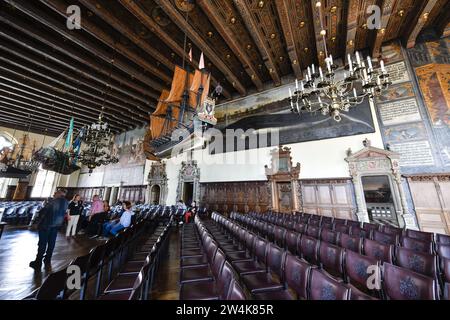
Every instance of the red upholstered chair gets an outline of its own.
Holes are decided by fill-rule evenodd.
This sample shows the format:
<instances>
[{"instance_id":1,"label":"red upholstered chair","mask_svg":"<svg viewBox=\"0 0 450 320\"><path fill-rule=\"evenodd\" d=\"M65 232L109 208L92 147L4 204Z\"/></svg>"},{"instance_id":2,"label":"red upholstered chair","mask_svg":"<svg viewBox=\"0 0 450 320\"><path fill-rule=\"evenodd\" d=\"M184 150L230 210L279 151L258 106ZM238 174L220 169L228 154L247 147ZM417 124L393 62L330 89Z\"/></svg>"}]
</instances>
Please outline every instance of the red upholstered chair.
<instances>
[{"instance_id":1,"label":"red upholstered chair","mask_svg":"<svg viewBox=\"0 0 450 320\"><path fill-rule=\"evenodd\" d=\"M343 283L336 280L332 278L322 271L318 269L313 268L310 273L309 286L309 292L308 296L309 300L349 300L350 296L350 289Z\"/></svg>"},{"instance_id":2,"label":"red upholstered chair","mask_svg":"<svg viewBox=\"0 0 450 320\"><path fill-rule=\"evenodd\" d=\"M389 245L393 245L395 246L399 244L399 239L398 235L394 234L388 234L378 231L374 230L372 234L372 240L374 240L381 243Z\"/></svg>"},{"instance_id":3,"label":"red upholstered chair","mask_svg":"<svg viewBox=\"0 0 450 320\"><path fill-rule=\"evenodd\" d=\"M228 298L229 294L230 286L235 277L234 271L232 267L228 262L224 261L219 268L215 268L214 273L219 272L214 276L215 280L213 281L205 282L201 282L187 283L182 285L180 292L180 300L224 300Z\"/></svg>"},{"instance_id":4,"label":"red upholstered chair","mask_svg":"<svg viewBox=\"0 0 450 320\"><path fill-rule=\"evenodd\" d=\"M253 294L261 293L268 291L280 290L284 288L283 282L283 268L285 256L286 254L283 249L273 244L269 244L267 248L267 255L266 272L260 272L244 275L241 276L241 280L249 291Z\"/></svg>"},{"instance_id":5,"label":"red upholstered chair","mask_svg":"<svg viewBox=\"0 0 450 320\"><path fill-rule=\"evenodd\" d=\"M56 272L51 273L44 281L39 289L33 293L31 299L36 300L58 300L63 298L66 287L67 273L67 267Z\"/></svg>"},{"instance_id":6,"label":"red upholstered chair","mask_svg":"<svg viewBox=\"0 0 450 320\"><path fill-rule=\"evenodd\" d=\"M230 284L229 290L227 295L226 300L237 300L235 301L243 300L247 300L246 294L245 293L241 286L240 286L238 281L235 279L233 279Z\"/></svg>"},{"instance_id":7,"label":"red upholstered chair","mask_svg":"<svg viewBox=\"0 0 450 320\"><path fill-rule=\"evenodd\" d=\"M254 259L250 261L235 261L231 263L235 269L240 276L253 273L260 272L266 272L265 262L266 264L267 246L267 241L260 237L256 237L254 245L255 249L254 250Z\"/></svg>"},{"instance_id":8,"label":"red upholstered chair","mask_svg":"<svg viewBox=\"0 0 450 320\"><path fill-rule=\"evenodd\" d=\"M403 229L390 226L385 225L383 226L381 231L386 234L396 235L400 238L399 239L403 236L404 231Z\"/></svg>"},{"instance_id":9,"label":"red upholstered chair","mask_svg":"<svg viewBox=\"0 0 450 320\"><path fill-rule=\"evenodd\" d=\"M320 242L321 241L317 239L306 235L303 235L300 240L299 245L297 251L301 256L304 259L310 263L313 264L317 266L319 265L318 257L318 253Z\"/></svg>"},{"instance_id":10,"label":"red upholstered chair","mask_svg":"<svg viewBox=\"0 0 450 320\"><path fill-rule=\"evenodd\" d=\"M404 268L409 269L413 271L433 278L438 279L438 267L437 256L426 253L418 252L413 250L400 247L397 247L395 251L395 265Z\"/></svg>"},{"instance_id":11,"label":"red upholstered chair","mask_svg":"<svg viewBox=\"0 0 450 320\"><path fill-rule=\"evenodd\" d=\"M319 226L314 226L310 224L309 224L306 231L306 234L311 237L318 239L320 239L320 232L321 230Z\"/></svg>"},{"instance_id":12,"label":"red upholstered chair","mask_svg":"<svg viewBox=\"0 0 450 320\"><path fill-rule=\"evenodd\" d=\"M434 241L434 234L432 233L420 231L413 230L407 229L405 233L406 237L412 238L423 241L427 242L431 242Z\"/></svg>"},{"instance_id":13,"label":"red upholstered chair","mask_svg":"<svg viewBox=\"0 0 450 320\"><path fill-rule=\"evenodd\" d=\"M334 218L329 216L323 216L322 219L322 225L327 224L333 224L333 222Z\"/></svg>"},{"instance_id":14,"label":"red upholstered chair","mask_svg":"<svg viewBox=\"0 0 450 320\"><path fill-rule=\"evenodd\" d=\"M366 256L360 254L352 251L346 251L345 262L345 280L349 285L352 291L356 292L356 290L363 292L370 295L379 297L379 290L373 289L369 289L368 282L369 276L374 273L369 273L371 267L376 268L380 268L379 261L376 259ZM378 273L380 270L378 269Z\"/></svg>"},{"instance_id":15,"label":"red upholstered chair","mask_svg":"<svg viewBox=\"0 0 450 320\"><path fill-rule=\"evenodd\" d=\"M328 230L332 231L334 228L334 224L330 223L322 223L320 227L321 227L322 230Z\"/></svg>"},{"instance_id":16,"label":"red upholstered chair","mask_svg":"<svg viewBox=\"0 0 450 320\"><path fill-rule=\"evenodd\" d=\"M297 250L298 242L301 236L300 234L294 231L288 231L286 234L286 249L293 254L297 254Z\"/></svg>"},{"instance_id":17,"label":"red upholstered chair","mask_svg":"<svg viewBox=\"0 0 450 320\"><path fill-rule=\"evenodd\" d=\"M346 225L350 227L354 227L361 228L361 222L353 220L346 220Z\"/></svg>"},{"instance_id":18,"label":"red upholstered chair","mask_svg":"<svg viewBox=\"0 0 450 320\"><path fill-rule=\"evenodd\" d=\"M347 236L350 232L350 227L344 224L335 224L334 227L334 231L343 234L347 234Z\"/></svg>"},{"instance_id":19,"label":"red upholstered chair","mask_svg":"<svg viewBox=\"0 0 450 320\"><path fill-rule=\"evenodd\" d=\"M298 258L293 255L288 253L285 260L284 275L286 289L282 290L271 291L253 295L256 300L290 300L299 299L303 300L307 299L307 287L309 276L311 269L311 265L305 261Z\"/></svg>"},{"instance_id":20,"label":"red upholstered chair","mask_svg":"<svg viewBox=\"0 0 450 320\"><path fill-rule=\"evenodd\" d=\"M323 269L331 275L335 277L342 278L344 273L344 249L335 245L323 241L320 243L319 254L319 259L321 268Z\"/></svg>"},{"instance_id":21,"label":"red upholstered chair","mask_svg":"<svg viewBox=\"0 0 450 320\"><path fill-rule=\"evenodd\" d=\"M417 273L410 270L387 263L385 263L383 267L383 291L386 298L390 300L438 300L439 298L437 286L435 279Z\"/></svg>"},{"instance_id":22,"label":"red upholstered chair","mask_svg":"<svg viewBox=\"0 0 450 320\"><path fill-rule=\"evenodd\" d=\"M363 229L369 232L378 231L380 231L380 226L379 224L365 223L363 225Z\"/></svg>"},{"instance_id":23,"label":"red upholstered chair","mask_svg":"<svg viewBox=\"0 0 450 320\"><path fill-rule=\"evenodd\" d=\"M446 245L450 245L450 236L441 234L436 234L436 243Z\"/></svg>"},{"instance_id":24,"label":"red upholstered chair","mask_svg":"<svg viewBox=\"0 0 450 320\"><path fill-rule=\"evenodd\" d=\"M429 253L433 253L433 242L429 241L424 241L413 238L407 237L403 237L401 241L401 246L419 252Z\"/></svg>"},{"instance_id":25,"label":"red upholstered chair","mask_svg":"<svg viewBox=\"0 0 450 320\"><path fill-rule=\"evenodd\" d=\"M306 224L302 223L295 223L294 225L294 229L297 233L304 234L306 232L307 226Z\"/></svg>"},{"instance_id":26,"label":"red upholstered chair","mask_svg":"<svg viewBox=\"0 0 450 320\"><path fill-rule=\"evenodd\" d=\"M352 226L350 229L350 235L354 236L358 236L364 238L370 239L371 237L371 232L373 231L368 231L356 226Z\"/></svg>"},{"instance_id":27,"label":"red upholstered chair","mask_svg":"<svg viewBox=\"0 0 450 320\"><path fill-rule=\"evenodd\" d=\"M326 229L324 229L322 228L320 239L323 241L336 245L338 240L338 236L339 234L333 231Z\"/></svg>"},{"instance_id":28,"label":"red upholstered chair","mask_svg":"<svg viewBox=\"0 0 450 320\"><path fill-rule=\"evenodd\" d=\"M362 247L363 239L357 236L351 236L347 234L343 233L342 232L339 236L338 243L340 247L359 253L363 252L362 251Z\"/></svg>"},{"instance_id":29,"label":"red upholstered chair","mask_svg":"<svg viewBox=\"0 0 450 320\"><path fill-rule=\"evenodd\" d=\"M450 282L450 259L445 259L444 257L443 262L443 271L445 282Z\"/></svg>"},{"instance_id":30,"label":"red upholstered chair","mask_svg":"<svg viewBox=\"0 0 450 320\"><path fill-rule=\"evenodd\" d=\"M446 300L450 300L450 283L445 283L444 288L444 299Z\"/></svg>"},{"instance_id":31,"label":"red upholstered chair","mask_svg":"<svg viewBox=\"0 0 450 320\"><path fill-rule=\"evenodd\" d=\"M282 227L275 227L274 234L274 241L278 246L282 247L286 246L285 245L286 229Z\"/></svg>"},{"instance_id":32,"label":"red upholstered chair","mask_svg":"<svg viewBox=\"0 0 450 320\"><path fill-rule=\"evenodd\" d=\"M363 251L364 255L365 255L378 260L382 262L383 263L387 262L388 263L392 263L393 261L393 246L391 245L387 245L368 239L364 239L363 246Z\"/></svg>"},{"instance_id":33,"label":"red upholstered chair","mask_svg":"<svg viewBox=\"0 0 450 320\"><path fill-rule=\"evenodd\" d=\"M336 218L333 220L333 224L336 226L337 225L344 225L346 224L346 220L345 219Z\"/></svg>"}]
</instances>

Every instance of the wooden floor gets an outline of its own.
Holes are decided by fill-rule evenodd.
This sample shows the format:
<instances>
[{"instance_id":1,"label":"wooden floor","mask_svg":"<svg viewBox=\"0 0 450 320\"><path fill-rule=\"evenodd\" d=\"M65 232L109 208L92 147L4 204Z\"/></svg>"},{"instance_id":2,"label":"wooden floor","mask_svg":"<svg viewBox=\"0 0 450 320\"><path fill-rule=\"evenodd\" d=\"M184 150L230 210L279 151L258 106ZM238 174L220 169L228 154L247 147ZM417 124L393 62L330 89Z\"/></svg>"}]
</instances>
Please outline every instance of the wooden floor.
<instances>
[{"instance_id":1,"label":"wooden floor","mask_svg":"<svg viewBox=\"0 0 450 320\"><path fill-rule=\"evenodd\" d=\"M152 299L157 300L179 300L179 285L178 285L180 269L180 250L179 246L180 242L180 236L178 228L174 227L169 238L169 244L167 256L163 258L158 272L152 294Z\"/></svg>"},{"instance_id":2,"label":"wooden floor","mask_svg":"<svg viewBox=\"0 0 450 320\"><path fill-rule=\"evenodd\" d=\"M67 240L64 234L59 233L52 261L52 269L48 270L43 269L38 273L29 267L29 262L35 259L37 250L38 236L37 232L28 230L26 227L8 227L4 232L0 242L0 300L16 300L25 298L33 291L41 285L42 281L51 271L55 271L67 265L70 261L78 256L88 253L90 249L102 242L90 239L83 235ZM168 251L167 256L163 257L156 279L152 294L152 299L159 300L178 300L179 296L179 288L178 284L179 276L179 230L175 227L170 234Z\"/></svg>"},{"instance_id":3,"label":"wooden floor","mask_svg":"<svg viewBox=\"0 0 450 320\"><path fill-rule=\"evenodd\" d=\"M7 227L4 232L0 242L0 300L16 300L25 298L34 290L40 286L43 280L52 270L55 271L67 265L70 261L78 256L88 253L90 249L99 244L99 241L92 240L85 236L78 236L70 240L66 239L64 234L60 233L58 236L52 260L52 268L46 271L43 266L41 271L37 272L33 269L29 267L29 262L35 259L37 251L38 236L37 231L31 231L24 227Z\"/></svg>"}]
</instances>

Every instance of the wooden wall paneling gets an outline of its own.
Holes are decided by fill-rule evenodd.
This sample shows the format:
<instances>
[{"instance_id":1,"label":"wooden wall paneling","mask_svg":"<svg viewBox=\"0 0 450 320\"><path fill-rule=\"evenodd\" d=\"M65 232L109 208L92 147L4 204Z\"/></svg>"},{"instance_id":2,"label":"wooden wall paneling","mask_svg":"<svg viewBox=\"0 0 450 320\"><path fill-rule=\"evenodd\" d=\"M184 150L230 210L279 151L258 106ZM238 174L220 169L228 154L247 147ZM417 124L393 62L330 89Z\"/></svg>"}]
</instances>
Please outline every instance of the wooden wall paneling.
<instances>
[{"instance_id":1,"label":"wooden wall paneling","mask_svg":"<svg viewBox=\"0 0 450 320\"><path fill-rule=\"evenodd\" d=\"M450 234L450 176L436 176L428 175L426 176L412 176L408 177L412 197L419 225L422 231L446 234Z\"/></svg>"}]
</instances>

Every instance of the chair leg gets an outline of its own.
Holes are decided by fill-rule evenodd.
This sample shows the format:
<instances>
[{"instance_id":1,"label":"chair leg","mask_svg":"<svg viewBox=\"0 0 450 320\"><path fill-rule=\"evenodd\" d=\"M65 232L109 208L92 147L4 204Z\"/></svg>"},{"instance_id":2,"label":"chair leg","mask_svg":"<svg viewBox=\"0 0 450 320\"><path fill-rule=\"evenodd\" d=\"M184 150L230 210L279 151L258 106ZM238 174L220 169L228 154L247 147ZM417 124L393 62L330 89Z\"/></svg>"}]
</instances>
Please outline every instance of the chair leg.
<instances>
[{"instance_id":1,"label":"chair leg","mask_svg":"<svg viewBox=\"0 0 450 320\"><path fill-rule=\"evenodd\" d=\"M97 278L96 280L95 297L96 298L100 296L101 285L102 277L103 265L98 272Z\"/></svg>"}]
</instances>

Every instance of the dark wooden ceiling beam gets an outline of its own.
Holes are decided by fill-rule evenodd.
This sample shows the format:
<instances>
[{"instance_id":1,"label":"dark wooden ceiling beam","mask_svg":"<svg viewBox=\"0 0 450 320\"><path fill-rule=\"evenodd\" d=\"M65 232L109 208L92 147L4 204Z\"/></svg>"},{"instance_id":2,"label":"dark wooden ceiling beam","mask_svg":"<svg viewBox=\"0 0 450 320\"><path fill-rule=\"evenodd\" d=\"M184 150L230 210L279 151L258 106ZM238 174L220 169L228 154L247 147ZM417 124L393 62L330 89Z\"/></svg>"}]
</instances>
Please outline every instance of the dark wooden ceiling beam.
<instances>
[{"instance_id":1,"label":"dark wooden ceiling beam","mask_svg":"<svg viewBox=\"0 0 450 320\"><path fill-rule=\"evenodd\" d=\"M98 114L102 106L105 106L105 114L107 114L111 117L117 117L116 113L109 111L117 109L117 106L111 105L111 101L107 97L107 93L103 93L103 97L100 95L94 95L79 89L77 93L75 90L77 88L72 88L68 85L62 82L57 80L55 76L51 77L38 72L34 69L28 68L25 66L18 64L13 61L9 60L4 56L0 56L0 60L7 64L0 63L0 68L4 70L13 71L24 79L34 80L39 83L44 84L49 88L57 91L58 95L69 96L73 98L78 107L83 106ZM132 112L130 108L126 109L122 109L122 112L127 111L127 115L121 114L124 119L132 122L137 118L143 117L143 115L137 115ZM16 71L18 67L21 71ZM72 89L72 92L66 89ZM82 105L78 102L83 102Z\"/></svg>"},{"instance_id":2,"label":"dark wooden ceiling beam","mask_svg":"<svg viewBox=\"0 0 450 320\"><path fill-rule=\"evenodd\" d=\"M347 10L347 30L345 47L345 51L343 61L346 61L347 54L353 55L355 51L356 43L356 35L358 27L358 18L360 10L365 10L365 8L361 8L361 0L347 0L348 5Z\"/></svg>"},{"instance_id":3,"label":"dark wooden ceiling beam","mask_svg":"<svg viewBox=\"0 0 450 320\"><path fill-rule=\"evenodd\" d=\"M244 0L233 0L234 3L245 24L257 46L259 51L275 85L277 86L281 85L281 79L278 71L276 65L275 61L268 47L267 47L265 39L262 36L257 24L254 19L250 9L246 1Z\"/></svg>"},{"instance_id":4,"label":"dark wooden ceiling beam","mask_svg":"<svg viewBox=\"0 0 450 320\"><path fill-rule=\"evenodd\" d=\"M149 45L149 43L139 37L137 33L124 23L113 15L112 15L108 9L100 5L97 1L87 0L77 0L81 3L89 10L99 17L124 36L133 42L137 46L139 47L166 67L171 71L175 69L175 64L163 54L155 48ZM152 66L139 58L140 61L145 64L145 67L151 69L154 74L167 83L171 83L172 78L154 66ZM55 0L46 0L43 2L55 2ZM85 23L82 27L87 27ZM100 37L104 39L104 35Z\"/></svg>"},{"instance_id":5,"label":"dark wooden ceiling beam","mask_svg":"<svg viewBox=\"0 0 450 320\"><path fill-rule=\"evenodd\" d=\"M95 83L90 83L89 80L81 79L76 79L70 76L71 73L57 70L50 64L45 61L40 61L35 57L31 57L26 53L17 48L10 48L7 43L4 42L0 44L0 52L2 50L7 53L0 57L4 61L11 64L17 62L23 66L22 59L29 63L26 65L34 65L33 68L27 68L32 72L64 85L69 91L71 90L89 95L91 99L98 100L102 104L102 96L105 91L108 91L108 96L105 102L115 106L120 110L126 111L131 108L134 108L131 112L137 116L147 116L149 110L145 111L142 106L134 105L131 103L124 101L113 92L105 87L101 88L97 87ZM45 74L38 72L40 68L45 69ZM19 60L13 60L14 57ZM51 73L47 73L48 70Z\"/></svg>"},{"instance_id":6,"label":"dark wooden ceiling beam","mask_svg":"<svg viewBox=\"0 0 450 320\"><path fill-rule=\"evenodd\" d=\"M322 30L321 21L320 11L319 11L318 7L316 7L317 0L311 0L311 7L312 13L314 34L316 47L316 55L318 63L323 66L325 64L326 52L327 50L326 45L324 40L324 36L320 34ZM325 38L326 40L326 35Z\"/></svg>"},{"instance_id":7,"label":"dark wooden ceiling beam","mask_svg":"<svg viewBox=\"0 0 450 320\"><path fill-rule=\"evenodd\" d=\"M67 39L76 44L81 48L94 54L110 65L114 55L114 49L109 52L105 51L78 32L74 33L69 32L65 24L58 21L44 11L36 9L31 3L27 1L21 2L13 0L2 0L4 1L13 7L27 15L31 18L57 33ZM118 56L114 57L114 68L118 68L123 72L127 74L151 88L154 88L161 91L163 87L161 84L145 75Z\"/></svg>"},{"instance_id":8,"label":"dark wooden ceiling beam","mask_svg":"<svg viewBox=\"0 0 450 320\"><path fill-rule=\"evenodd\" d=\"M385 32L394 9L397 0L382 0L381 13L381 28L373 31L375 32L374 40L371 47L371 56L374 58L378 58L381 53L381 48L384 40Z\"/></svg>"},{"instance_id":9,"label":"dark wooden ceiling beam","mask_svg":"<svg viewBox=\"0 0 450 320\"><path fill-rule=\"evenodd\" d=\"M9 90L7 91L0 88L0 98L2 98L2 103L10 105L10 108L14 110L22 108L27 112L34 112L46 115L52 114L57 115L61 119L63 118L67 120L67 125L72 115L76 117L76 121L86 124L90 124L97 121L95 116L90 117L85 113L72 114L67 108L60 107L58 103L48 103L36 98L32 99L24 95L19 95ZM110 123L111 127L118 130L123 126L132 126L132 124L123 122L122 123L108 119L108 123Z\"/></svg>"},{"instance_id":10,"label":"dark wooden ceiling beam","mask_svg":"<svg viewBox=\"0 0 450 320\"><path fill-rule=\"evenodd\" d=\"M240 43L236 41L234 35L232 31L228 26L226 21L219 15L210 0L200 0L196 2L202 9L206 15L218 31L227 44L238 58L242 64L245 70L252 80L256 87L259 92L263 89L263 84L256 68L248 55L242 47Z\"/></svg>"},{"instance_id":11,"label":"dark wooden ceiling beam","mask_svg":"<svg viewBox=\"0 0 450 320\"><path fill-rule=\"evenodd\" d=\"M416 17L412 20L405 33L404 38L405 43L407 48L412 48L415 46L417 37L424 27L428 19L430 13L438 2L438 0L424 0L422 6L419 10Z\"/></svg>"},{"instance_id":12,"label":"dark wooden ceiling beam","mask_svg":"<svg viewBox=\"0 0 450 320\"><path fill-rule=\"evenodd\" d=\"M62 131L55 130L46 128L46 127L38 125L33 125L30 129L28 126L24 125L22 121L17 119L13 117L9 117L2 119L0 119L0 126L6 127L15 130L20 130L24 132L36 133L37 134L52 137L56 137L60 135ZM36 146L40 148L43 142L39 142L42 143Z\"/></svg>"},{"instance_id":13,"label":"dark wooden ceiling beam","mask_svg":"<svg viewBox=\"0 0 450 320\"><path fill-rule=\"evenodd\" d=\"M155 0L156 3L162 8L175 24L177 24L180 29L186 30L187 34L191 40L211 61L217 68L223 72L226 78L233 86L237 90L241 96L245 96L247 91L237 76L233 74L232 70L228 66L225 62L220 59L214 51L207 43L189 24L185 19L181 13L174 7L171 1L163 0Z\"/></svg>"},{"instance_id":14,"label":"dark wooden ceiling beam","mask_svg":"<svg viewBox=\"0 0 450 320\"><path fill-rule=\"evenodd\" d=\"M75 68L82 76L92 78L104 84L110 82L113 88L129 95L130 96L142 102L151 106L149 99L144 98L147 96L156 99L159 97L155 90L145 88L141 85L119 75L115 72L110 73L105 67L81 51L73 52L76 50L67 44L49 36L50 35L39 30L31 25L25 23L14 17L9 15L5 12L0 10L0 21L19 32L15 34L15 38L12 38L0 28L0 33L17 44L30 50L44 55L45 58L61 64L66 67L72 66L74 61L78 62ZM32 42L24 36L24 34L47 46L53 49L52 55L44 53L46 49L36 43ZM116 86L113 81L108 81L109 76L120 85L124 85L133 90L120 89L120 86ZM100 74L106 77L103 81L95 74ZM139 92L142 96L138 96L133 92ZM96 72L93 72L85 67L87 67Z\"/></svg>"},{"instance_id":15,"label":"dark wooden ceiling beam","mask_svg":"<svg viewBox=\"0 0 450 320\"><path fill-rule=\"evenodd\" d=\"M166 84L171 82L171 77L156 66L151 64L140 56L128 49L122 44L114 39L106 32L99 28L88 20L84 19L82 23L82 28L96 38L111 48L116 50L121 54L160 79ZM169 70L173 69L174 64L167 59L155 49L151 47L140 39L133 31L128 28L119 20L104 10L100 5L100 9L90 1L79 1L87 8L113 27L118 31L144 49L149 54L162 62L167 66ZM42 3L48 6L62 16L67 17L66 11L67 7L67 4L58 0L41 0ZM158 86L158 91L163 89L159 86Z\"/></svg>"},{"instance_id":16,"label":"dark wooden ceiling beam","mask_svg":"<svg viewBox=\"0 0 450 320\"><path fill-rule=\"evenodd\" d=\"M291 61L291 66L294 71L294 73L297 78L301 78L302 74L300 66L299 52L297 52L297 47L293 29L297 24L293 19L297 17L292 15L295 11L295 4L290 0L275 0L275 2L281 23L285 40L287 45L287 51Z\"/></svg>"},{"instance_id":17,"label":"dark wooden ceiling beam","mask_svg":"<svg viewBox=\"0 0 450 320\"><path fill-rule=\"evenodd\" d=\"M185 54L182 47L155 22L140 6L136 1L132 0L118 0L125 9L126 9L133 15L148 29L152 32L159 38L167 44L179 57L183 57ZM231 98L231 94L224 87L223 94L226 98ZM197 60L193 59L192 65L197 69L199 65ZM211 79L213 84L217 86L218 82L212 75Z\"/></svg>"}]
</instances>

